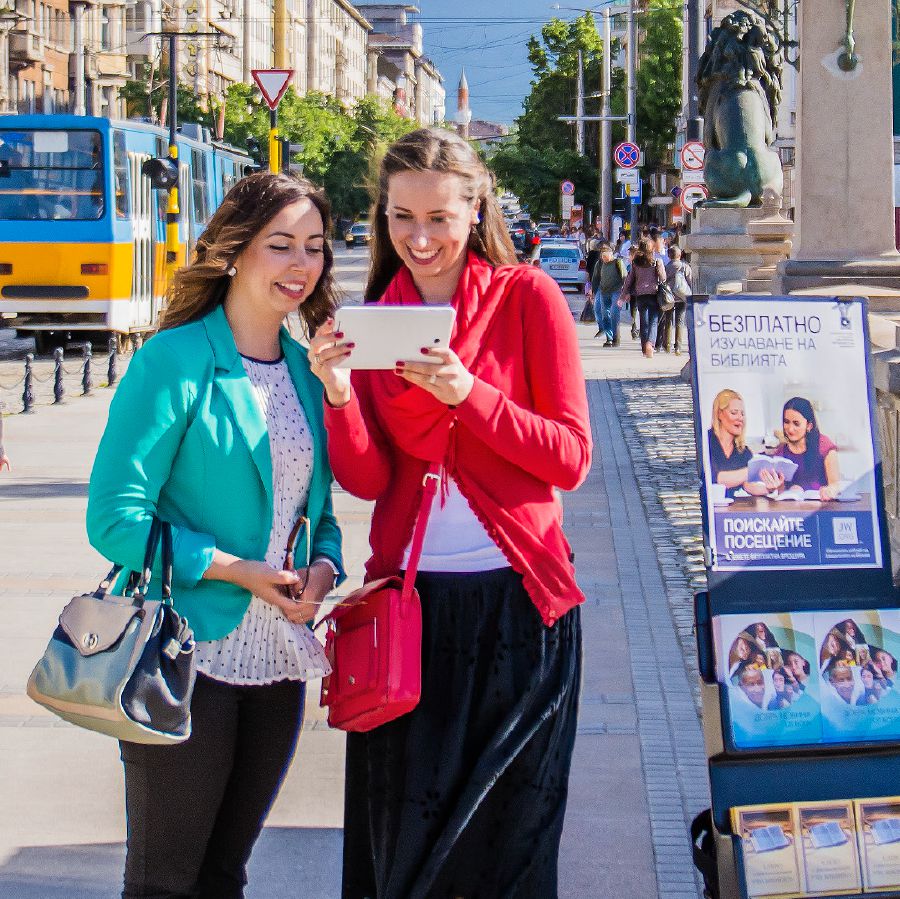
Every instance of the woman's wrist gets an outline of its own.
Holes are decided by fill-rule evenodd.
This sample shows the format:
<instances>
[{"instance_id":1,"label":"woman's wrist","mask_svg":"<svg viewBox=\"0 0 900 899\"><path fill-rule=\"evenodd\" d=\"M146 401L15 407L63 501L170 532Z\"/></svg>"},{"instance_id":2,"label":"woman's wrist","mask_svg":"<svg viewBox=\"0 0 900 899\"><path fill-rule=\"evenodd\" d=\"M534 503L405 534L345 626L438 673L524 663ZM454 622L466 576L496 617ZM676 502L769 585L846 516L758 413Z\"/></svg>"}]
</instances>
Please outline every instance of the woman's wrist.
<instances>
[{"instance_id":1,"label":"woman's wrist","mask_svg":"<svg viewBox=\"0 0 900 899\"><path fill-rule=\"evenodd\" d=\"M351 387L341 390L330 390L326 388L325 393L325 399L327 404L332 408L339 409L349 404L351 397Z\"/></svg>"}]
</instances>

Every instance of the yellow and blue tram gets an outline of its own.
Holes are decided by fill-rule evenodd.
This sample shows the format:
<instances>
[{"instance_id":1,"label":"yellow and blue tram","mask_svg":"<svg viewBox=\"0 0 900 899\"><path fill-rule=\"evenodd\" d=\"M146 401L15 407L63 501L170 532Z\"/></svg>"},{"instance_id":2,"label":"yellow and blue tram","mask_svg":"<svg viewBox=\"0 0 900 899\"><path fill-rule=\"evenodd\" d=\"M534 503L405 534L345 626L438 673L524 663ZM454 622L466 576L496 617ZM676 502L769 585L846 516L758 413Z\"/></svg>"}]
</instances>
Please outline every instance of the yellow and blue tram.
<instances>
[{"instance_id":1,"label":"yellow and blue tram","mask_svg":"<svg viewBox=\"0 0 900 899\"><path fill-rule=\"evenodd\" d=\"M155 329L166 286L166 192L154 191L141 166L148 159L168 156L168 131L150 124L71 115L11 115L0 119L0 325L35 335L41 344L50 332L105 331L124 336ZM239 150L205 139L200 127L185 125L177 136L180 202L178 264L184 264L203 228L231 186L251 168L252 160Z\"/></svg>"}]
</instances>

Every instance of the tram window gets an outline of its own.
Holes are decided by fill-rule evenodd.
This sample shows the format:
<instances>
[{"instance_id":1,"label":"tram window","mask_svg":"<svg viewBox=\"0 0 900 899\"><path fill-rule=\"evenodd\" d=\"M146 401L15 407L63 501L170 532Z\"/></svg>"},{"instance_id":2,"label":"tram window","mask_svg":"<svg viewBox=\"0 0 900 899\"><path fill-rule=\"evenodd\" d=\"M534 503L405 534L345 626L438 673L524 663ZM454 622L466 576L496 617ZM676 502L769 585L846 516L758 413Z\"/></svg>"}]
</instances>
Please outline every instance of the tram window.
<instances>
[{"instance_id":1,"label":"tram window","mask_svg":"<svg viewBox=\"0 0 900 899\"><path fill-rule=\"evenodd\" d=\"M200 151L195 149L191 151L192 157L191 161L194 219L201 224L205 224L209 217L209 210L207 200L207 186L204 154Z\"/></svg>"},{"instance_id":2,"label":"tram window","mask_svg":"<svg viewBox=\"0 0 900 899\"><path fill-rule=\"evenodd\" d=\"M128 165L125 136L122 132L117 131L113 133L113 157L115 192L115 208L117 218L124 219L129 217L130 209L128 183Z\"/></svg>"},{"instance_id":3,"label":"tram window","mask_svg":"<svg viewBox=\"0 0 900 899\"><path fill-rule=\"evenodd\" d=\"M0 129L0 220L97 220L103 216L105 205L104 173L101 135L98 131L78 130L68 131L58 130Z\"/></svg>"}]
</instances>

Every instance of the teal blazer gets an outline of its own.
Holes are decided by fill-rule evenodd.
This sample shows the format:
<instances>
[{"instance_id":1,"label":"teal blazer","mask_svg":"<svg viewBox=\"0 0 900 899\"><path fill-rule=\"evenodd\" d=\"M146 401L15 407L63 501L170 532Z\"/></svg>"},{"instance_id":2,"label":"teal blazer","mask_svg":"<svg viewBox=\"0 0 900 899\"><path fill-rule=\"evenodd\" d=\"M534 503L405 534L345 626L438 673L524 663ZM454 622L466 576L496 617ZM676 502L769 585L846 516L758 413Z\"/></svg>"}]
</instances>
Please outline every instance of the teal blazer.
<instances>
[{"instance_id":1,"label":"teal blazer","mask_svg":"<svg viewBox=\"0 0 900 899\"><path fill-rule=\"evenodd\" d=\"M188 618L198 641L224 637L238 625L250 603L250 592L227 582L202 579L217 548L245 559L263 560L268 546L273 516L272 462L265 418L246 373L221 305L198 321L158 333L135 354L116 392L91 474L86 527L91 544L105 557L134 571L141 568L153 512L173 526L173 595L176 609ZM280 339L286 363L314 436L314 462L306 512L310 525L312 556L327 556L344 576L340 533L331 506L332 475L328 461L322 404L323 386L311 372L305 350L282 328ZM158 559L149 595L159 596ZM301 533L297 558L304 558L305 536Z\"/></svg>"}]
</instances>

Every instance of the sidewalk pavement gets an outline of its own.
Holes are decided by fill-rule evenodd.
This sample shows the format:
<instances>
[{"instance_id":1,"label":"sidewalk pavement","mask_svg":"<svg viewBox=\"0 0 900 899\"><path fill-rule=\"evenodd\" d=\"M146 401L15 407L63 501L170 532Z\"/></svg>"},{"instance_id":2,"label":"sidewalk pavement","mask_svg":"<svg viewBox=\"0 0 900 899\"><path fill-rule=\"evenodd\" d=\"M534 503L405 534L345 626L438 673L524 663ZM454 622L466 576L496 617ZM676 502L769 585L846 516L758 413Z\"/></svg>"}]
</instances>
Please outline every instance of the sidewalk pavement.
<instances>
[{"instance_id":1,"label":"sidewalk pavement","mask_svg":"<svg viewBox=\"0 0 900 899\"><path fill-rule=\"evenodd\" d=\"M685 463L693 449L684 442L684 389L675 376L685 359L663 355L646 361L628 340L618 349L601 350L592 326L579 326L596 449L594 465L582 489L564 497L566 531L576 552L579 581L589 600L583 608L585 678L560 868L560 897L695 899L699 889L691 867L687 822L706 802L705 760L692 686L697 674L682 654L691 641L684 615L691 542L700 528L688 496L697 477ZM0 787L5 813L0 820L0 897L35 899L115 897L120 887L124 829L121 769L114 741L65 725L24 697L24 683L69 596L96 583L106 564L86 543L83 521L90 466L112 392L101 390L58 407L6 418L6 445L15 470L0 481L0 602L4 611L0 633ZM251 862L248 899L339 896L344 735L328 730L317 704L318 684L311 684L299 750ZM335 494L336 512L344 530L347 569L355 574L342 590L357 587L367 549L368 505L339 490ZM680 455L682 469L669 473L666 453ZM681 479L675 500L667 499L673 477Z\"/></svg>"}]
</instances>

